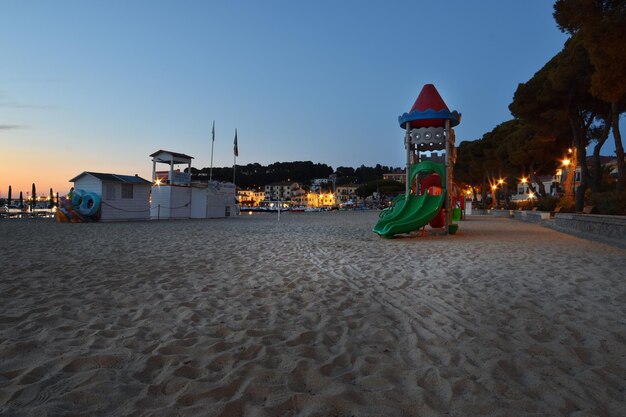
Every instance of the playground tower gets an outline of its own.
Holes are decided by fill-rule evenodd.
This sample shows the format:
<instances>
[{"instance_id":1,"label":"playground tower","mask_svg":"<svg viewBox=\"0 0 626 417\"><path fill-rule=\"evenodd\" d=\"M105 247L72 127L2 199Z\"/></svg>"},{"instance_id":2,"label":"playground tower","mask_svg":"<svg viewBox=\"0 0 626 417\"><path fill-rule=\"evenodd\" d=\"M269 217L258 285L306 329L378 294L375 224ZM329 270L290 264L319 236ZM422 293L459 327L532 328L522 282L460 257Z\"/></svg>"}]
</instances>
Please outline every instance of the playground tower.
<instances>
[{"instance_id":1,"label":"playground tower","mask_svg":"<svg viewBox=\"0 0 626 417\"><path fill-rule=\"evenodd\" d=\"M449 232L452 221L452 171L456 158L455 138L453 127L460 123L461 115L456 111L450 111L433 84L425 84L409 112L399 117L399 124L405 131L404 141L406 152L406 184L405 195L395 199L392 206L382 212L379 220L373 230L381 236L390 237L402 233L407 233L425 226L428 222L434 227L435 218L445 215L442 224L436 227L444 226L445 233ZM444 164L429 159L433 152L444 152ZM433 185L437 185L439 192L433 192ZM422 177L429 174L430 178Z\"/></svg>"}]
</instances>

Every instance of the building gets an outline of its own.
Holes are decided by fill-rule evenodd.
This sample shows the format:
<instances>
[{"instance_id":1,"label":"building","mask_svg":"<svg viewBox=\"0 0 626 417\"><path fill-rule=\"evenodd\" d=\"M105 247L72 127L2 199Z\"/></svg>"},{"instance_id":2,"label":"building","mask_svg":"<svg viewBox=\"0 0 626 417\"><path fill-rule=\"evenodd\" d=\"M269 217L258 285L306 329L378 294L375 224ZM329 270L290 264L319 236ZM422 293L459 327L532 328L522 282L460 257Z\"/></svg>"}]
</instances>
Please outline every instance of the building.
<instances>
[{"instance_id":1,"label":"building","mask_svg":"<svg viewBox=\"0 0 626 417\"><path fill-rule=\"evenodd\" d=\"M536 197L532 191L531 187L535 190L539 190L539 186L537 182L532 182L524 181L517 184L516 193L511 195L511 201L518 202L528 200ZM557 196L559 191L559 185L561 181L561 170L557 170L554 176L548 175L539 176L539 179L542 183L547 195Z\"/></svg>"},{"instance_id":2,"label":"building","mask_svg":"<svg viewBox=\"0 0 626 417\"><path fill-rule=\"evenodd\" d=\"M307 200L306 206L310 208L329 208L335 206L335 195L331 192L310 192L306 194Z\"/></svg>"},{"instance_id":3,"label":"building","mask_svg":"<svg viewBox=\"0 0 626 417\"><path fill-rule=\"evenodd\" d=\"M73 195L75 196L73 202L75 210L80 214L94 213L88 215L103 221L130 220L148 220L150 216L150 198L151 182L135 175L123 175L107 173L99 173L86 171L69 180L74 183ZM86 194L91 193L97 197L93 199L91 207L85 198L82 202L80 197ZM96 216L97 209L96 204L100 204L100 214Z\"/></svg>"},{"instance_id":4,"label":"building","mask_svg":"<svg viewBox=\"0 0 626 417\"><path fill-rule=\"evenodd\" d=\"M607 158L611 159L607 161L606 159L601 159L601 162L603 166L608 168L611 175L612 176L617 178L618 174L618 169L617 165L618 161L618 158L608 157L602 157L601 155L601 158ZM625 156L625 160L626 162L626 158Z\"/></svg>"},{"instance_id":5,"label":"building","mask_svg":"<svg viewBox=\"0 0 626 417\"><path fill-rule=\"evenodd\" d=\"M305 207L307 204L307 190L299 186L298 188L292 190L292 194L290 204L293 207Z\"/></svg>"},{"instance_id":6,"label":"building","mask_svg":"<svg viewBox=\"0 0 626 417\"><path fill-rule=\"evenodd\" d=\"M153 183L150 207L150 219L157 219L220 218L232 216L238 214L235 185L231 183L224 183L215 181L194 183L191 182L190 168L193 157L175 152L160 150L150 155L153 163ZM157 163L169 165L169 169L165 171L156 171ZM175 165L187 165L187 172L181 172ZM166 172L168 176L161 176L160 172Z\"/></svg>"},{"instance_id":7,"label":"building","mask_svg":"<svg viewBox=\"0 0 626 417\"><path fill-rule=\"evenodd\" d=\"M297 191L301 188L299 183L295 182L276 182L266 185L265 184L264 199L267 201L290 201Z\"/></svg>"},{"instance_id":8,"label":"building","mask_svg":"<svg viewBox=\"0 0 626 417\"><path fill-rule=\"evenodd\" d=\"M265 193L263 191L245 190L237 190L237 200L240 206L251 207L258 207L261 201L263 201L265 197Z\"/></svg>"},{"instance_id":9,"label":"building","mask_svg":"<svg viewBox=\"0 0 626 417\"><path fill-rule=\"evenodd\" d=\"M568 164L556 170L554 175L543 175L538 178L542 182L547 194L556 197L562 195L564 191L563 188L569 171L573 165ZM534 197L531 193L531 187L537 191L539 187L535 181L529 184L526 180L518 183L516 193L511 196L512 201L517 202L527 200ZM613 170L617 163L617 159L605 156L600 156L601 166L608 169L613 176ZM575 167L574 176L572 187L575 189L581 184L581 167L579 165ZM593 156L587 156L586 161L587 165L590 170L592 169L593 160Z\"/></svg>"},{"instance_id":10,"label":"building","mask_svg":"<svg viewBox=\"0 0 626 417\"><path fill-rule=\"evenodd\" d=\"M406 175L404 170L396 170L396 171L389 173L384 173L383 176L383 180L391 180L399 182L404 184L406 181Z\"/></svg>"},{"instance_id":11,"label":"building","mask_svg":"<svg viewBox=\"0 0 626 417\"><path fill-rule=\"evenodd\" d=\"M328 185L329 182L333 182L328 178L317 178L312 180L310 190L313 193L318 193L324 188Z\"/></svg>"},{"instance_id":12,"label":"building","mask_svg":"<svg viewBox=\"0 0 626 417\"><path fill-rule=\"evenodd\" d=\"M354 205L358 203L359 199L356 193L356 191L359 185L351 184L353 185L349 185L337 186L334 194L335 198L335 204L342 205Z\"/></svg>"}]
</instances>

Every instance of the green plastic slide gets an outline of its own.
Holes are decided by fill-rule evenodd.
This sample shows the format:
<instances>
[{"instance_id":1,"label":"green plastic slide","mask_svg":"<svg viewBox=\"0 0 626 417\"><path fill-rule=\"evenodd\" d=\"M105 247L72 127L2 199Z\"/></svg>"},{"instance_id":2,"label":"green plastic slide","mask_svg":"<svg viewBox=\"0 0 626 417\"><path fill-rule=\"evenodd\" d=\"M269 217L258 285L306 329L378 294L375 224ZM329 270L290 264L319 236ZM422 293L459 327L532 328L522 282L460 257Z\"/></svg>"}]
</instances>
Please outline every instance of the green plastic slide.
<instances>
[{"instance_id":1,"label":"green plastic slide","mask_svg":"<svg viewBox=\"0 0 626 417\"><path fill-rule=\"evenodd\" d=\"M420 195L410 195L407 201L405 194L396 198L392 207L384 210L381 214L379 220L372 230L381 236L387 237L391 237L397 234L408 233L424 226L434 219L442 208L445 200L446 193L444 188L441 195L434 196L427 193ZM436 172L442 177L442 184L445 184L445 169L442 164L435 163L430 161L425 161L411 166L410 175L411 181L420 172Z\"/></svg>"},{"instance_id":2,"label":"green plastic slide","mask_svg":"<svg viewBox=\"0 0 626 417\"><path fill-rule=\"evenodd\" d=\"M385 237L390 237L397 234L408 233L424 226L434 219L441 209L446 195L431 196L427 194L416 196L411 195L408 200L402 198L379 219L373 230L376 233Z\"/></svg>"}]
</instances>

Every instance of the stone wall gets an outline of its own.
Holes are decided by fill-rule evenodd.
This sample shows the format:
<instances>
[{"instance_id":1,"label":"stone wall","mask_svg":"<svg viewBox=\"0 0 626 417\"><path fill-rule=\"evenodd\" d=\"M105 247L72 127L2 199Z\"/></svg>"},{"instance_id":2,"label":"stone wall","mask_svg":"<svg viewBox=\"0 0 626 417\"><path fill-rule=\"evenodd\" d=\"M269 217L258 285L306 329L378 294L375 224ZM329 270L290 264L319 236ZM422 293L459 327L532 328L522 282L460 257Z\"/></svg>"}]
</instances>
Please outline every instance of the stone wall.
<instances>
[{"instance_id":1,"label":"stone wall","mask_svg":"<svg viewBox=\"0 0 626 417\"><path fill-rule=\"evenodd\" d=\"M626 217L622 216L595 215L587 214L563 213L556 213L553 220L549 226L561 231L582 237L600 241L626 248Z\"/></svg>"},{"instance_id":2,"label":"stone wall","mask_svg":"<svg viewBox=\"0 0 626 417\"><path fill-rule=\"evenodd\" d=\"M517 219L528 222L537 223L550 220L550 212L534 211L529 211L515 210L513 216L516 220Z\"/></svg>"},{"instance_id":3,"label":"stone wall","mask_svg":"<svg viewBox=\"0 0 626 417\"><path fill-rule=\"evenodd\" d=\"M588 239L602 242L619 247L626 248L626 216L614 216L571 213L554 213L538 211L510 210L488 210L486 214L496 217L503 217L512 218L526 222L533 223L552 228L559 231Z\"/></svg>"}]
</instances>

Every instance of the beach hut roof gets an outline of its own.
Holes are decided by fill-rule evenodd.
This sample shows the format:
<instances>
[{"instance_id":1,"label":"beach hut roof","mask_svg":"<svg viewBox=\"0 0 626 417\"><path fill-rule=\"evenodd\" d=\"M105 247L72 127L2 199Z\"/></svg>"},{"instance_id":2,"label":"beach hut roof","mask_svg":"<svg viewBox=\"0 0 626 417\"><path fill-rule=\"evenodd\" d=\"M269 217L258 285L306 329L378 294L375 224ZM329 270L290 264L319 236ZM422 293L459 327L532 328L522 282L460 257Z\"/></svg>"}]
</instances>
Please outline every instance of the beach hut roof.
<instances>
[{"instance_id":1,"label":"beach hut roof","mask_svg":"<svg viewBox=\"0 0 626 417\"><path fill-rule=\"evenodd\" d=\"M85 175L90 175L104 182L113 182L133 184L151 184L153 183L142 178L137 175L124 175L107 173L103 173L91 172L86 171L69 180L69 182L74 182Z\"/></svg>"}]
</instances>

